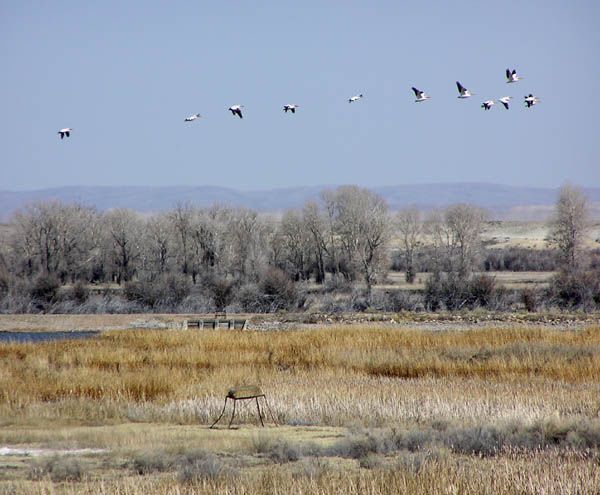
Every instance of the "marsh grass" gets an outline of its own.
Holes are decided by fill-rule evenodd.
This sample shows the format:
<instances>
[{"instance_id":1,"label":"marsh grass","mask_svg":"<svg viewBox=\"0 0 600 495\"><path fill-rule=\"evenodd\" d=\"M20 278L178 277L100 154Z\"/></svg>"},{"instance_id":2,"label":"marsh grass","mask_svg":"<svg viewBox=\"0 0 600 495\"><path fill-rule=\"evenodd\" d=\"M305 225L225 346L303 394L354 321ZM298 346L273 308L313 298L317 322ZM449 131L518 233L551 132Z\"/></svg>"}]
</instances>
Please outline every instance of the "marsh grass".
<instances>
[{"instance_id":1,"label":"marsh grass","mask_svg":"<svg viewBox=\"0 0 600 495\"><path fill-rule=\"evenodd\" d=\"M545 414L546 387L562 389L552 405L560 412L590 414L600 406L590 398L597 394L600 381L600 327L595 326L580 330L551 330L542 328L486 329L446 332L382 329L366 326L278 332L114 331L86 341L68 341L37 344L4 344L0 346L0 415L1 421L67 418L76 421L156 421L188 423L207 423L219 412L227 388L254 383L263 386L279 422L291 424L316 424L343 425L357 418L368 423L383 424L395 418L412 419L421 414L479 416L492 408L501 416L509 417L518 410L534 419ZM240 407L240 421L256 423L256 410L251 406ZM458 399L462 395L470 398L468 405Z\"/></svg>"},{"instance_id":2,"label":"marsh grass","mask_svg":"<svg viewBox=\"0 0 600 495\"><path fill-rule=\"evenodd\" d=\"M159 493L322 493L496 493L600 493L599 455L600 443L600 326L566 330L537 327L493 328L445 331L382 328L355 325L280 332L158 331L112 331L90 340L0 345L0 443L76 448L91 447L110 449L105 469L69 466L66 459L29 463L31 474L0 482L0 493L122 493L152 495ZM230 386L260 384L279 425L260 429L254 405L240 405L235 430L205 428L218 416Z\"/></svg>"}]
</instances>

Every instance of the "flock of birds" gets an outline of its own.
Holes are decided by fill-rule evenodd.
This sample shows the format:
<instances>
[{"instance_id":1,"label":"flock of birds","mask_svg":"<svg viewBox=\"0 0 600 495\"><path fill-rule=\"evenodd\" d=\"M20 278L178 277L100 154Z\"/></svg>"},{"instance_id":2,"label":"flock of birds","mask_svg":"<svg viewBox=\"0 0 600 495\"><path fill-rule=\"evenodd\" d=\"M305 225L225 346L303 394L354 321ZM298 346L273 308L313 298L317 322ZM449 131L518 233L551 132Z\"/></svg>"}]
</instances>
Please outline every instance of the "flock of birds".
<instances>
[{"instance_id":1,"label":"flock of birds","mask_svg":"<svg viewBox=\"0 0 600 495\"><path fill-rule=\"evenodd\" d=\"M459 94L458 98L463 99L472 97L475 93L472 93L457 80L456 83ZM519 81L523 78L517 74L516 69L511 70L507 68L506 71L506 75L507 83L514 83ZM530 108L540 102L539 98L530 93L524 97L524 102L527 108ZM415 102L423 102L430 98L429 96L422 91L414 87L412 87L416 97ZM503 96L497 100L499 102L508 110L510 101L513 96ZM484 110L490 110L496 102L496 100L491 99L483 102L481 106ZM349 101L356 101L351 98Z\"/></svg>"},{"instance_id":2,"label":"flock of birds","mask_svg":"<svg viewBox=\"0 0 600 495\"><path fill-rule=\"evenodd\" d=\"M521 76L517 75L516 69L506 69L506 75L507 83L516 83L524 78ZM456 81L459 94L458 98L465 99L472 97L476 93L472 93L458 81ZM524 96L524 103L528 109L540 102L540 98L531 94ZM416 97L415 102L422 102L431 98L423 91L415 87L411 87ZM243 117L242 110L245 106L237 104L227 108L234 116L238 116L241 120ZM295 114L296 110L301 105L293 104L287 104L283 106L283 111L286 113L290 112ZM61 139L68 138L73 130L72 128L64 128L57 131ZM508 110L510 101L513 96L504 96L496 100L500 103ZM483 102L481 106L486 111L491 109L497 101L490 99ZM202 117L201 113L197 113L185 118L183 122L192 122ZM348 98L348 103L353 103L358 101L363 98L363 94L358 94Z\"/></svg>"}]
</instances>

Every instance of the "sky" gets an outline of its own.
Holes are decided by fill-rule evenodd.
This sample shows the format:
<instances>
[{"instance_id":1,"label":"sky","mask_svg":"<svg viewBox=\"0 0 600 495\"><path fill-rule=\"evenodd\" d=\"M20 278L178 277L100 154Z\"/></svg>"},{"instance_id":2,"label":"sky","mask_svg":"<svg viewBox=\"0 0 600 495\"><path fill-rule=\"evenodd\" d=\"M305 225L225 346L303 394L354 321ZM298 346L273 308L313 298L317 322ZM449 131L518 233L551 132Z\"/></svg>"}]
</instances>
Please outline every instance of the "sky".
<instances>
[{"instance_id":1,"label":"sky","mask_svg":"<svg viewBox=\"0 0 600 495\"><path fill-rule=\"evenodd\" d=\"M598 107L600 88L600 4L597 0L455 1L207 1L0 1L0 89L3 111L0 120L0 190L25 190L72 185L211 185L253 190L312 185L357 184L363 187L436 182L485 182L555 188L567 181L581 186L600 186L600 129ZM486 112L481 107L482 101L507 95L515 97L508 112L499 104ZM456 80L477 94L469 100L457 99ZM516 68L523 80L513 84L505 83L505 68ZM414 103L413 85L432 96L427 102ZM533 92L542 102L527 110L522 98ZM244 104L244 119L239 119L226 110L233 104ZM65 126L74 128L70 138L61 141L56 132ZM282 109L287 102L301 105L295 114L285 114ZM185 116L201 112L202 119L184 124ZM349 105L348 96L363 93L364 99Z\"/></svg>"}]
</instances>

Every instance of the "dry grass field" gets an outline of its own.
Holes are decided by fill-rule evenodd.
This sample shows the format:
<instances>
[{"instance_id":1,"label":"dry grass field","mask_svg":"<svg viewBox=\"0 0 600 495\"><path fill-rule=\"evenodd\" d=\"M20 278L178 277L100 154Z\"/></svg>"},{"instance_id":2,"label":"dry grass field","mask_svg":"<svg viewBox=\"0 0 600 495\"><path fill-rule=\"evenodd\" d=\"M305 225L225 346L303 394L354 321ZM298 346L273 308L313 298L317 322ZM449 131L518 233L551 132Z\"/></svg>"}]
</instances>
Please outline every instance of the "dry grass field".
<instances>
[{"instance_id":1,"label":"dry grass field","mask_svg":"<svg viewBox=\"0 0 600 495\"><path fill-rule=\"evenodd\" d=\"M470 328L437 331L352 325L287 331L251 332L160 330L111 330L94 339L30 344L0 344L0 493L119 493L151 495L169 493L314 493L325 494L442 493L539 494L600 493L600 325L575 329L535 327ZM230 386L260 384L278 425L269 416L266 428L260 428L254 403L242 404L231 431L224 424L213 430L208 428L223 407L223 399Z\"/></svg>"},{"instance_id":2,"label":"dry grass field","mask_svg":"<svg viewBox=\"0 0 600 495\"><path fill-rule=\"evenodd\" d=\"M546 222L526 221L493 221L487 223L484 229L481 237L484 242L493 243L495 247L503 248L514 247L523 247L535 249L541 249L547 247L548 226ZM600 247L597 241L600 237L600 223L594 221L589 229L585 241L585 245L590 248L596 248Z\"/></svg>"},{"instance_id":3,"label":"dry grass field","mask_svg":"<svg viewBox=\"0 0 600 495\"><path fill-rule=\"evenodd\" d=\"M511 289L518 289L538 287L547 287L554 272L535 271L524 271L520 272L508 271L496 271L492 272L485 272L485 274L493 277L498 285ZM377 288L385 289L397 288L403 290L424 290L427 279L432 275L431 273L416 273L415 282L411 284L406 282L404 272L389 272L387 276L387 282L383 284L379 284Z\"/></svg>"}]
</instances>

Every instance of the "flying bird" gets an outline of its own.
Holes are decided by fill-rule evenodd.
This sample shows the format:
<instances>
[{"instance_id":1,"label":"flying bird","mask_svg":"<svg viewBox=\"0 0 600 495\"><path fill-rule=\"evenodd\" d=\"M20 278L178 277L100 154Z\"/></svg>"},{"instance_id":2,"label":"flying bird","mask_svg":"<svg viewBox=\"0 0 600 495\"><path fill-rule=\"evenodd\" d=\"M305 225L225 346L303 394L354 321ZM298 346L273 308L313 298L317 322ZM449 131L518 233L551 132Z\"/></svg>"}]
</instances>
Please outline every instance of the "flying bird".
<instances>
[{"instance_id":1,"label":"flying bird","mask_svg":"<svg viewBox=\"0 0 600 495\"><path fill-rule=\"evenodd\" d=\"M421 102L426 100L430 98L430 96L429 96L422 91L414 87L412 87L413 92L414 91L416 98L415 102Z\"/></svg>"},{"instance_id":2,"label":"flying bird","mask_svg":"<svg viewBox=\"0 0 600 495\"><path fill-rule=\"evenodd\" d=\"M66 137L70 137L70 134L72 130L72 128L64 128L60 130L59 129L58 134L59 134L61 139L63 139L66 135Z\"/></svg>"},{"instance_id":3,"label":"flying bird","mask_svg":"<svg viewBox=\"0 0 600 495\"><path fill-rule=\"evenodd\" d=\"M357 94L359 95L355 95L349 98L348 101L350 103L355 102L362 98L363 96L363 94Z\"/></svg>"},{"instance_id":4,"label":"flying bird","mask_svg":"<svg viewBox=\"0 0 600 495\"><path fill-rule=\"evenodd\" d=\"M460 82L456 81L457 89L458 87L459 94L458 98L464 99L467 98L471 97L473 94L463 86Z\"/></svg>"},{"instance_id":5,"label":"flying bird","mask_svg":"<svg viewBox=\"0 0 600 495\"><path fill-rule=\"evenodd\" d=\"M518 81L522 79L522 77L518 76L516 72L516 69L510 70L511 69L506 69L506 73L507 83L513 83Z\"/></svg>"},{"instance_id":6,"label":"flying bird","mask_svg":"<svg viewBox=\"0 0 600 495\"><path fill-rule=\"evenodd\" d=\"M229 108L228 110L232 112L232 115L236 115L240 117L238 118L243 118L242 112L241 109L245 106L241 105L234 105L230 107Z\"/></svg>"},{"instance_id":7,"label":"flying bird","mask_svg":"<svg viewBox=\"0 0 600 495\"><path fill-rule=\"evenodd\" d=\"M184 119L185 122L191 122L201 117L201 114L197 113L197 114L192 115Z\"/></svg>"},{"instance_id":8,"label":"flying bird","mask_svg":"<svg viewBox=\"0 0 600 495\"><path fill-rule=\"evenodd\" d=\"M481 106L485 111L490 110L495 103L495 101L493 100L487 100L483 102Z\"/></svg>"},{"instance_id":9,"label":"flying bird","mask_svg":"<svg viewBox=\"0 0 600 495\"><path fill-rule=\"evenodd\" d=\"M527 107L528 108L529 108L536 104L540 102L540 99L530 93L529 95L524 97L524 101Z\"/></svg>"},{"instance_id":10,"label":"flying bird","mask_svg":"<svg viewBox=\"0 0 600 495\"><path fill-rule=\"evenodd\" d=\"M293 113L295 113L296 109L300 106L296 104L285 104L283 108L284 112L286 112L290 111Z\"/></svg>"},{"instance_id":11,"label":"flying bird","mask_svg":"<svg viewBox=\"0 0 600 495\"><path fill-rule=\"evenodd\" d=\"M498 99L499 102L502 103L506 110L510 109L509 108L509 101L513 98L510 96L505 96Z\"/></svg>"}]
</instances>

